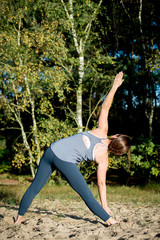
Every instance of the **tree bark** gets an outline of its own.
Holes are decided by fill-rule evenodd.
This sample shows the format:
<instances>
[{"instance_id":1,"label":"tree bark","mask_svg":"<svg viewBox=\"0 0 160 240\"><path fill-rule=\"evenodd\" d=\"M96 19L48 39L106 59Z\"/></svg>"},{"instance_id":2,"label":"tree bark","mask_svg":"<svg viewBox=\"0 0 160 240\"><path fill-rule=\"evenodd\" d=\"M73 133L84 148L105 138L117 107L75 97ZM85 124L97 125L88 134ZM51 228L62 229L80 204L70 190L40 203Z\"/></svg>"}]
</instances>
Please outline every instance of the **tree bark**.
<instances>
[{"instance_id":1,"label":"tree bark","mask_svg":"<svg viewBox=\"0 0 160 240\"><path fill-rule=\"evenodd\" d=\"M32 118L33 126L32 131L33 129L33 135L35 142L37 150L37 160L36 158L37 165L39 165L40 157L40 149L39 142L37 136L37 126L35 114L35 107L34 100L32 98L29 86L28 83L26 75L24 78L27 91L29 96L29 100L31 105L31 110Z\"/></svg>"},{"instance_id":2,"label":"tree bark","mask_svg":"<svg viewBox=\"0 0 160 240\"><path fill-rule=\"evenodd\" d=\"M33 165L34 158L28 142L27 139L27 137L24 129L23 124L21 120L20 113L18 115L16 110L13 106L12 108L10 104L8 101L8 99L6 102L11 112L14 114L15 118L19 125L21 130L23 142L25 147L28 152L30 159L29 163L32 176L34 178L35 175ZM19 110L18 111L19 113Z\"/></svg>"},{"instance_id":3,"label":"tree bark","mask_svg":"<svg viewBox=\"0 0 160 240\"><path fill-rule=\"evenodd\" d=\"M152 136L153 128L152 124L153 126L154 109L153 101L154 87L153 81L152 81L149 69L147 65L146 50L144 40L143 30L142 25L142 14L143 0L140 0L139 12L138 16L139 20L139 26L140 30L141 38L143 53L142 60L143 58L143 66L145 74L146 72L147 81L148 79L149 95L149 104L150 106L148 112L145 106L145 114L148 119L149 123L149 137L151 137ZM146 86L143 88L147 89Z\"/></svg>"},{"instance_id":4,"label":"tree bark","mask_svg":"<svg viewBox=\"0 0 160 240\"><path fill-rule=\"evenodd\" d=\"M21 118L20 113L20 107L17 94L16 88L14 84L14 81L12 81L13 91L16 99L16 103L15 107L12 108L8 102L8 105L10 109L14 115L16 120L20 126L22 135L23 142L25 147L28 152L30 160L29 163L32 176L33 177L35 176L33 164L34 158L29 144L27 138L24 128ZM33 134L37 148L37 165L39 164L40 156L40 149L37 137L37 127L35 115L35 111L34 102L32 99L31 94L26 76L24 76L24 79L26 87L27 92L29 96L29 100L31 105L31 111L33 126ZM18 26L18 29L14 28L17 32L17 43L19 49L21 46L21 29L22 19L20 15ZM22 66L23 64L21 56L19 54L19 65Z\"/></svg>"},{"instance_id":5,"label":"tree bark","mask_svg":"<svg viewBox=\"0 0 160 240\"><path fill-rule=\"evenodd\" d=\"M75 47L78 55L79 63L79 67L78 74L79 76L78 81L78 85L76 93L77 98L76 111L76 124L77 122L79 132L82 132L83 130L82 110L82 104L83 100L82 98L83 90L82 83L83 85L84 69L84 52L86 44L87 39L88 39L91 27L92 22L96 15L97 11L100 6L102 2L102 0L100 0L98 5L95 9L84 31L84 37L79 39L79 42L78 39L77 34L74 22L74 15L73 4L73 0L69 0L69 12L63 0L61 0L61 2L63 6L67 16L71 24L71 31Z\"/></svg>"}]
</instances>

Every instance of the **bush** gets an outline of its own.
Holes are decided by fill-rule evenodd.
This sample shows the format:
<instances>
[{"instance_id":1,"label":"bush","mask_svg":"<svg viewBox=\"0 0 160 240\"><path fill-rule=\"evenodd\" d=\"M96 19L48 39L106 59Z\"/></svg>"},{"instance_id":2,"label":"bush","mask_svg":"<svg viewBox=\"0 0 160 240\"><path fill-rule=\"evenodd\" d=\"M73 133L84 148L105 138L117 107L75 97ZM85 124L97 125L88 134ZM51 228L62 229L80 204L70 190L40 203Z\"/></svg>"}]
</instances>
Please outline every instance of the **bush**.
<instances>
[{"instance_id":1,"label":"bush","mask_svg":"<svg viewBox=\"0 0 160 240\"><path fill-rule=\"evenodd\" d=\"M152 139L148 139L141 136L138 140L137 138L138 143L137 145L133 145L131 148L131 167L129 170L128 160L127 155L122 156L118 157L114 156L111 157L109 163L110 161L109 168L110 172L114 171L112 170L117 170L117 174L121 174L120 172L129 177L130 176L136 177L140 179L140 182L144 182L142 183L148 182L151 180L158 180L160 176L160 146L159 144L155 144Z\"/></svg>"},{"instance_id":2,"label":"bush","mask_svg":"<svg viewBox=\"0 0 160 240\"><path fill-rule=\"evenodd\" d=\"M96 177L97 167L97 165L95 161L89 162L91 161L83 161L85 162L81 162L79 166L79 168L84 178L87 182L88 183L94 182Z\"/></svg>"},{"instance_id":3,"label":"bush","mask_svg":"<svg viewBox=\"0 0 160 240\"><path fill-rule=\"evenodd\" d=\"M11 169L11 165L8 161L8 160L7 156L8 152L6 145L6 140L1 138L0 136L0 173L4 173L10 171ZM7 159L7 161L4 160Z\"/></svg>"},{"instance_id":4,"label":"bush","mask_svg":"<svg viewBox=\"0 0 160 240\"><path fill-rule=\"evenodd\" d=\"M131 166L129 170L129 164L128 155L126 154L122 156L116 156L109 154L109 167L107 175L107 180L109 180L113 181L115 179L111 179L115 177L116 177L116 181L122 184L126 184L127 183L129 178L135 179L134 181L139 184L140 183L144 183L149 182L152 180L158 181L159 178L160 180L160 146L159 144L155 144L152 139L147 139L142 136L137 140L137 145L133 145L131 148ZM96 171L97 167L95 162L84 162L80 164L80 170L84 177L87 182L91 182L95 180L96 176Z\"/></svg>"},{"instance_id":5,"label":"bush","mask_svg":"<svg viewBox=\"0 0 160 240\"><path fill-rule=\"evenodd\" d=\"M160 145L158 144L153 143L153 140L151 139L147 139L142 136L139 139L141 143L132 147L132 170L134 173L135 174L147 180L145 181L153 180L151 179L157 180L160 176Z\"/></svg>"},{"instance_id":6,"label":"bush","mask_svg":"<svg viewBox=\"0 0 160 240\"><path fill-rule=\"evenodd\" d=\"M9 164L4 161L0 164L0 175L1 173L10 172L12 167L11 164Z\"/></svg>"}]
</instances>

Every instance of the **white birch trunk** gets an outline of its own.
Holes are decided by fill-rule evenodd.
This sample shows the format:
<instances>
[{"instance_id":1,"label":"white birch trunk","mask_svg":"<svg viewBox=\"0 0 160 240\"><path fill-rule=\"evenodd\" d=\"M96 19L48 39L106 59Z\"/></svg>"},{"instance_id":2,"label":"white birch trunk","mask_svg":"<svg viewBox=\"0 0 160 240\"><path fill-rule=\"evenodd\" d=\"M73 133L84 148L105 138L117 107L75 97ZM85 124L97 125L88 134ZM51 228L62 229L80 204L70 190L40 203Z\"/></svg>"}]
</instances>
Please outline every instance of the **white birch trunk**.
<instances>
[{"instance_id":1,"label":"white birch trunk","mask_svg":"<svg viewBox=\"0 0 160 240\"><path fill-rule=\"evenodd\" d=\"M81 55L79 58L79 66L80 64L79 71L79 79L77 93L77 104L76 108L77 106L76 113L76 118L79 130L79 132L82 132L83 130L82 112L82 92L83 94L82 85L84 73L84 60L83 51Z\"/></svg>"},{"instance_id":2,"label":"white birch trunk","mask_svg":"<svg viewBox=\"0 0 160 240\"><path fill-rule=\"evenodd\" d=\"M79 68L78 73L79 75L77 92L76 93L77 98L76 113L76 122L78 126L79 132L82 132L83 130L82 110L82 105L83 99L82 101L83 86L82 86L84 74L84 51L87 39L88 39L91 27L92 22L96 15L97 11L100 6L102 2L102 0L100 0L98 5L95 9L92 15L88 21L88 23L85 29L84 30L84 36L83 40L81 37L79 41L78 40L77 34L74 22L73 0L70 0L68 1L69 5L69 12L67 9L66 5L63 0L61 0L61 2L63 6L67 16L70 21L71 25L71 31L74 43L77 53L79 57Z\"/></svg>"},{"instance_id":3,"label":"white birch trunk","mask_svg":"<svg viewBox=\"0 0 160 240\"><path fill-rule=\"evenodd\" d=\"M84 62L83 45L83 40L81 39L79 44L76 31L74 22L73 7L73 0L69 0L69 13L68 11L63 1L64 0L61 0L62 3L65 9L67 15L70 21L71 25L71 30L74 43L75 47L79 57L79 70L78 72L79 76L78 83L78 87L76 93L77 98L76 111L76 122L78 126L78 131L81 132L83 131L82 111L82 94L83 90L82 89L82 85L84 73Z\"/></svg>"},{"instance_id":4,"label":"white birch trunk","mask_svg":"<svg viewBox=\"0 0 160 240\"><path fill-rule=\"evenodd\" d=\"M32 152L28 143L26 134L24 130L23 125L21 121L17 119L18 122L21 128L22 138L23 138L23 142L27 151L28 151L29 157L29 163L32 176L34 179L35 175L33 165L34 158Z\"/></svg>"},{"instance_id":5,"label":"white birch trunk","mask_svg":"<svg viewBox=\"0 0 160 240\"><path fill-rule=\"evenodd\" d=\"M13 108L8 104L8 105L15 116L17 122L19 123L21 130L23 142L25 147L28 152L30 160L29 161L30 168L33 179L35 175L33 165L34 157L33 155L29 144L27 138L23 125L22 121L21 120L20 111ZM37 144L38 157L37 164L39 163L40 155L40 150L37 138L37 128L35 116L34 103L31 97L31 95L28 83L26 77L24 77L25 82L27 91L28 92L31 106L32 119L33 123L33 133L35 140L36 146ZM22 22L21 21L21 17L20 17L18 26L18 30L15 28L17 32L17 44L20 49L21 46L21 26ZM18 99L16 90L13 80L12 82L13 89L16 99L18 108L19 106ZM23 64L21 56L19 54L19 63L21 67Z\"/></svg>"},{"instance_id":6,"label":"white birch trunk","mask_svg":"<svg viewBox=\"0 0 160 240\"><path fill-rule=\"evenodd\" d=\"M34 100L32 99L30 89L28 83L26 75L24 78L26 86L27 91L29 96L29 100L31 105L31 112L32 116L33 128L32 127L33 131L33 134L37 150L37 160L36 158L37 165L39 165L40 157L40 149L39 142L37 136L37 125L35 115L35 109Z\"/></svg>"},{"instance_id":7,"label":"white birch trunk","mask_svg":"<svg viewBox=\"0 0 160 240\"><path fill-rule=\"evenodd\" d=\"M37 149L37 160L36 158L37 165L39 165L40 157L40 148L37 136L37 125L35 115L35 108L33 98L32 100L30 89L28 83L26 75L24 78L26 87L28 93L31 106L31 111L33 127L32 130L33 128L33 134L35 142ZM18 27L17 34L18 32L18 40L17 38L18 43L18 47L22 46L21 45L21 28L22 20L20 16ZM21 56L19 56L19 63L21 67L23 64ZM30 156L30 153L29 154Z\"/></svg>"},{"instance_id":8,"label":"white birch trunk","mask_svg":"<svg viewBox=\"0 0 160 240\"><path fill-rule=\"evenodd\" d=\"M21 120L20 114L17 114L16 108L15 110L13 106L13 108L11 107L9 102L8 101L7 99L6 102L9 108L14 115L16 120L18 123L20 127L22 135L23 142L25 147L28 152L30 159L29 163L32 176L34 178L35 175L33 165L34 158L28 142L27 139L27 137ZM19 113L19 110L18 111Z\"/></svg>"}]
</instances>

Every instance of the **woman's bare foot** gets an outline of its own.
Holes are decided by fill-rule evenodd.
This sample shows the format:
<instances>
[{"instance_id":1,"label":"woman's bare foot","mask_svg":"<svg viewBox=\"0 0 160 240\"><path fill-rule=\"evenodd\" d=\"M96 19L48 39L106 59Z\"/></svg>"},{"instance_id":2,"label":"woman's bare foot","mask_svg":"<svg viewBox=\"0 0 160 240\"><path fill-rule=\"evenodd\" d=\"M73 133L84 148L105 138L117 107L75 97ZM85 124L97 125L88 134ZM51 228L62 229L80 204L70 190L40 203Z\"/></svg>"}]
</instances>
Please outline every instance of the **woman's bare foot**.
<instances>
[{"instance_id":1,"label":"woman's bare foot","mask_svg":"<svg viewBox=\"0 0 160 240\"><path fill-rule=\"evenodd\" d=\"M18 215L14 222L16 224L20 224L22 222L23 218L23 216L19 215Z\"/></svg>"},{"instance_id":2,"label":"woman's bare foot","mask_svg":"<svg viewBox=\"0 0 160 240\"><path fill-rule=\"evenodd\" d=\"M106 222L108 226L110 226L118 223L118 221L117 221L111 217L106 221Z\"/></svg>"}]
</instances>

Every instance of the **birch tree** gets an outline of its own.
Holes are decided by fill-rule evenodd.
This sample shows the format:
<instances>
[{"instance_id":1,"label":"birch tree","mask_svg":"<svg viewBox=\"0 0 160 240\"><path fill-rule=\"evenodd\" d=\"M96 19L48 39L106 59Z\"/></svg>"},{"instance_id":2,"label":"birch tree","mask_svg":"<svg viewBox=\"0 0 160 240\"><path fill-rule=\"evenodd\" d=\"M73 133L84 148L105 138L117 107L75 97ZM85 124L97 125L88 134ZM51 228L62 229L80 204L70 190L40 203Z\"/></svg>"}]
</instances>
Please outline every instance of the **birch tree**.
<instances>
[{"instance_id":1,"label":"birch tree","mask_svg":"<svg viewBox=\"0 0 160 240\"><path fill-rule=\"evenodd\" d=\"M41 121L39 114L50 115L53 111L52 103L55 94L60 101L62 102L64 98L64 91L68 90L67 78L63 70L59 67L54 66L48 67L45 60L52 58L53 63L58 58L57 55L64 55L59 58L65 59L66 52L64 46L64 41L61 33L56 32L57 25L56 21L49 22L41 16L41 24L39 25L34 14L32 15L33 21L26 19L32 10L27 7L28 2L25 2L21 7L16 5L15 8L10 8L9 2L5 1L6 5L3 5L3 13L4 21L1 25L0 45L1 49L1 62L0 66L1 76L0 82L1 88L1 92L0 103L4 110L6 117L12 121L12 130L15 126L16 129L21 131L22 142L21 150L23 147L25 158L19 152L23 152L18 149L14 159L13 164L18 164L19 168L28 159L32 175L34 178L34 166L39 164L39 161L43 151L40 147L40 143L45 140L39 138L40 132L37 125L37 121ZM29 25L26 29L25 25Z\"/></svg>"},{"instance_id":2,"label":"birch tree","mask_svg":"<svg viewBox=\"0 0 160 240\"><path fill-rule=\"evenodd\" d=\"M78 25L75 19L75 14L82 14L75 11L74 4L77 4L72 0L67 1L69 2L64 2L64 0L60 0L64 8L66 15L69 20L70 24L70 32L72 36L74 43L75 49L78 56L78 84L76 92L77 99L76 108L76 115L75 119L80 133L83 129L82 110L82 100L83 88L82 86L84 77L85 69L84 71L85 63L85 53L87 46L87 41L90 35L92 24L95 19L102 2L102 0L100 0L98 4L92 3L90 2L92 1L83 1L79 4L89 5L85 7L87 8L88 7L92 9L88 15L86 17L83 24L83 31L82 29L80 30L84 32L83 33L78 31ZM87 10L86 13L87 15Z\"/></svg>"}]
</instances>

